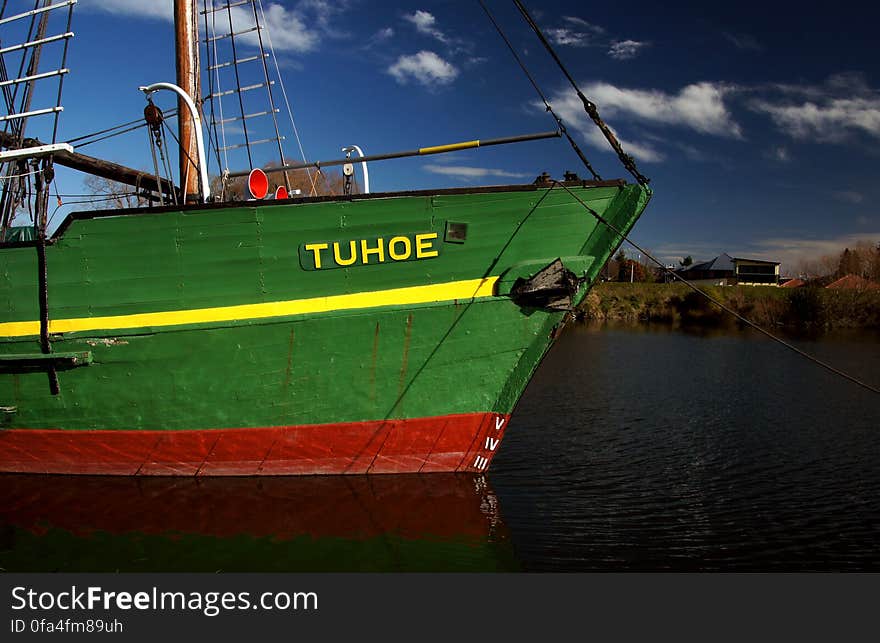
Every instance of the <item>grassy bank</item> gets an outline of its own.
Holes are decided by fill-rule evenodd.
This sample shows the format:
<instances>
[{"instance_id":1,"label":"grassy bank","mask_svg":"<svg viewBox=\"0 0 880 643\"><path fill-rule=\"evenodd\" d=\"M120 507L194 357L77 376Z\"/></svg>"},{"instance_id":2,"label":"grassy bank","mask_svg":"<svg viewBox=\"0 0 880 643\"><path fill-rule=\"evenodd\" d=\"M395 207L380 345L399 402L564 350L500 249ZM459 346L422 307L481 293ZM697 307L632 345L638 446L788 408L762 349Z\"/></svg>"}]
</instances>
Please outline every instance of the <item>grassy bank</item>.
<instances>
[{"instance_id":1,"label":"grassy bank","mask_svg":"<svg viewBox=\"0 0 880 643\"><path fill-rule=\"evenodd\" d=\"M786 327L815 330L843 328L880 328L880 291L809 288L788 289L784 288L740 286L714 287L701 286L701 289L748 319L767 327ZM581 317L588 320L638 322L664 322L673 324L715 326L735 326L739 321L681 283L663 284L605 282L595 286L580 307Z\"/></svg>"}]
</instances>

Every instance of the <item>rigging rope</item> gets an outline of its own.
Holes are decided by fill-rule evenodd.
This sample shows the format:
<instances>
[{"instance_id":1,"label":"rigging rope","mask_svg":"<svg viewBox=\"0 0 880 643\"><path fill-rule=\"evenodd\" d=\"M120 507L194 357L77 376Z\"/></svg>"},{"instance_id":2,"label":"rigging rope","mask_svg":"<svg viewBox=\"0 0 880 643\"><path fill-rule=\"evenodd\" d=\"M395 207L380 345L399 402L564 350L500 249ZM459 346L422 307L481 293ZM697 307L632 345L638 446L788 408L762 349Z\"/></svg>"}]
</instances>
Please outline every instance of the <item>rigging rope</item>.
<instances>
[{"instance_id":1,"label":"rigging rope","mask_svg":"<svg viewBox=\"0 0 880 643\"><path fill-rule=\"evenodd\" d=\"M25 182L14 177L10 183L4 183L0 205L0 233L5 235L5 231L15 217L23 199L29 198L24 194ZM4 92L9 110L8 114L19 113L24 114L30 110L35 79L24 83L16 83L12 92ZM36 13L40 0L35 0L25 41L38 41L44 37L48 22L48 15ZM21 58L16 78L24 78L26 64L28 77L37 73L42 45L32 48L28 60L27 49L21 49ZM6 119L2 132L11 134L14 143L8 146L11 150L22 146L27 117ZM26 169L25 163L11 162L16 170ZM5 59L3 65L3 76L6 77ZM27 188L29 193L30 177L27 176ZM20 89L22 93L21 101L17 103Z\"/></svg>"},{"instance_id":2,"label":"rigging rope","mask_svg":"<svg viewBox=\"0 0 880 643\"><path fill-rule=\"evenodd\" d=\"M167 145L164 136L163 128L160 126L155 128L155 144L162 162L165 173L165 178L173 186L173 176L170 164L170 159L164 154L163 149L167 149ZM178 204L178 195L176 190L171 190L171 200L175 205ZM157 183L161 184L157 176Z\"/></svg>"},{"instance_id":3,"label":"rigging rope","mask_svg":"<svg viewBox=\"0 0 880 643\"><path fill-rule=\"evenodd\" d=\"M492 273L505 252L531 215L537 210L554 189L552 185L534 204L515 228L502 248L497 255L495 259L484 272L479 284L470 298L462 301L467 302L458 312L446 330L423 361L407 384L400 391L397 397L385 416L383 422L391 418L412 387L447 340L474 303L479 290L483 283ZM371 460L371 466L375 461L382 449L381 445ZM376 430L374 437L383 429L381 424ZM386 433L385 440L389 437Z\"/></svg>"},{"instance_id":4,"label":"rigging rope","mask_svg":"<svg viewBox=\"0 0 880 643\"><path fill-rule=\"evenodd\" d=\"M208 137L209 146L214 148L218 169L218 173L222 173L223 167L220 155L220 147L217 134L215 109L213 100L210 100L210 125L208 129L209 136ZM212 48L207 40L205 46L207 63L208 95L214 95L214 76L212 73L212 66L217 63L212 54ZM210 14L213 22L214 17L213 6L213 2L207 0L203 3L204 27L205 38L207 39L209 31L208 15ZM215 44L217 41L209 41Z\"/></svg>"},{"instance_id":5,"label":"rigging rope","mask_svg":"<svg viewBox=\"0 0 880 643\"><path fill-rule=\"evenodd\" d=\"M267 26L266 31L266 37L273 60L279 85L281 89L291 125L303 163L307 162L306 156L304 150L295 122L291 107L281 75L280 68L272 41L271 36L271 31ZM316 183L309 168L305 168L312 187L312 196L317 195ZM260 7L260 13L263 24L267 24L263 8L262 0L258 0Z\"/></svg>"},{"instance_id":6,"label":"rigging rope","mask_svg":"<svg viewBox=\"0 0 880 643\"><path fill-rule=\"evenodd\" d=\"M78 144L76 148L81 148L95 143L137 130L146 125L142 123L136 126L132 126L126 129L115 132Z\"/></svg>"},{"instance_id":7,"label":"rigging rope","mask_svg":"<svg viewBox=\"0 0 880 643\"><path fill-rule=\"evenodd\" d=\"M236 85L236 93L240 109L241 122L245 143L245 149L247 154L249 166L254 167L250 146L250 139L247 124L246 113L243 104L243 99L239 72L235 33L232 15L232 8L228 1L225 7L227 12L229 31L229 39L232 55L232 64Z\"/></svg>"},{"instance_id":8,"label":"rigging rope","mask_svg":"<svg viewBox=\"0 0 880 643\"><path fill-rule=\"evenodd\" d=\"M72 144L77 143L82 140L84 140L110 132L125 127L131 126L137 124L143 124L143 118L139 118L134 120L107 128L94 132L86 134L66 140L65 143Z\"/></svg>"},{"instance_id":9,"label":"rigging rope","mask_svg":"<svg viewBox=\"0 0 880 643\"><path fill-rule=\"evenodd\" d=\"M14 136L19 139L22 137L26 119L10 119L4 123L4 132L8 132L10 127ZM26 41L32 41L43 37L38 33L36 38L34 34L34 29L37 22L37 15L35 12L31 17L26 37ZM13 108L18 97L19 89L23 89L26 95L33 82L16 84L12 92L12 102ZM23 78L25 66L28 57L23 49L18 71L16 78ZM27 112L27 107L26 96L24 96L20 105L19 112ZM39 0L35 0L34 5L34 11L39 7ZM40 17L41 23L45 32L45 25L43 22L45 15ZM13 113L12 108L9 113Z\"/></svg>"},{"instance_id":10,"label":"rigging rope","mask_svg":"<svg viewBox=\"0 0 880 643\"><path fill-rule=\"evenodd\" d=\"M148 138L154 169L157 186L160 186L158 194L161 207L165 205L163 192L161 188L162 177L160 175L159 167L156 153L156 149L158 145L158 138L154 144L153 132L148 130Z\"/></svg>"},{"instance_id":11,"label":"rigging rope","mask_svg":"<svg viewBox=\"0 0 880 643\"><path fill-rule=\"evenodd\" d=\"M163 121L162 124L174 140L175 142L186 157L192 165L197 165L188 152L181 143L178 138L167 124L167 122Z\"/></svg>"},{"instance_id":12,"label":"rigging rope","mask_svg":"<svg viewBox=\"0 0 880 643\"><path fill-rule=\"evenodd\" d=\"M266 58L271 54L278 84L281 89L288 115L301 157L305 160L305 154L284 84L262 3L257 7L257 0L248 0L230 5L204 0L205 16L206 48L209 65L208 75L211 100L211 126L213 143L216 151L218 166L221 176L225 176L229 170L229 149L236 146L228 146L224 118L220 70L220 66L231 66L235 75L236 87L241 87L237 62L247 62L259 57L264 82L269 100L269 113L272 118L281 166L285 165L284 156L273 94L270 86L276 82L270 79ZM257 39L258 56L239 60L236 54L237 46L235 28L240 16L233 17L231 7L250 3ZM228 63L218 64L217 14L224 11L227 15L228 34L224 31L223 37L228 37L233 59ZM252 134L246 120L254 115L246 115L243 103L242 93L239 89L232 92L237 94L239 105L239 117L230 120L240 120L245 142L244 146L251 168L256 164L251 154ZM311 169L306 169L313 194L317 194L317 185ZM264 30L269 53L264 53L263 34ZM214 118L214 103L216 99L219 119ZM287 172L285 172L285 184L290 187ZM218 137L217 128L218 124L220 132ZM223 160L219 159L222 150Z\"/></svg>"},{"instance_id":13,"label":"rigging rope","mask_svg":"<svg viewBox=\"0 0 880 643\"><path fill-rule=\"evenodd\" d=\"M569 133L563 121L552 108L546 97L528 70L518 54L488 9L483 0L478 1L489 19L515 59L543 102L546 110L553 116L561 133L563 133L575 152L595 180L601 180L601 176L596 172L577 144Z\"/></svg>"},{"instance_id":14,"label":"rigging rope","mask_svg":"<svg viewBox=\"0 0 880 643\"><path fill-rule=\"evenodd\" d=\"M66 67L70 41L70 38L64 38L63 51L61 65L61 70ZM65 74L60 74L58 78L58 90L57 94L56 107L60 107ZM60 116L60 112L56 111L54 115L54 121L52 137L52 143L56 144ZM65 33L71 33L71 29L74 4L70 4L68 7L67 23Z\"/></svg>"},{"instance_id":15,"label":"rigging rope","mask_svg":"<svg viewBox=\"0 0 880 643\"><path fill-rule=\"evenodd\" d=\"M876 394L880 394L879 389L841 370L798 348L773 334L756 323L746 318L696 286L696 285L667 268L649 252L633 241L620 230L588 205L568 188L564 183L553 180L552 183L561 187L593 216L600 223L604 225L660 267L665 273L670 275L723 310L757 331L817 365Z\"/></svg>"},{"instance_id":16,"label":"rigging rope","mask_svg":"<svg viewBox=\"0 0 880 643\"><path fill-rule=\"evenodd\" d=\"M6 175L0 176L0 180L5 180L24 177L34 175L42 170L36 169L27 172L16 174Z\"/></svg>"},{"instance_id":17,"label":"rigging rope","mask_svg":"<svg viewBox=\"0 0 880 643\"><path fill-rule=\"evenodd\" d=\"M216 32L216 15L219 10L215 11L213 0L207 0L210 2L211 22L210 34L212 39L210 47L205 46L208 50L213 52L213 58L215 67L214 72L216 79L216 93L219 94L222 90L220 79L220 69L218 65L218 60ZM220 114L220 126L221 136L223 144L222 149L225 168L228 172L229 164L227 142L225 128L225 120L223 110L222 100L218 95L217 100L218 110ZM215 139L217 138L216 133L216 123L212 123L212 126L215 130ZM220 166L218 169L223 174L224 167ZM215 100L211 99L212 111ZM211 83L209 70L209 84ZM206 37L208 37L207 32L206 28Z\"/></svg>"},{"instance_id":18,"label":"rigging rope","mask_svg":"<svg viewBox=\"0 0 880 643\"><path fill-rule=\"evenodd\" d=\"M119 130L127 127L129 128L98 140L125 133L146 125L143 118L138 119L110 127L105 129L75 137L63 142L80 147L87 145L98 141L88 141L88 139ZM171 118L177 115L177 108L169 110L164 114L165 118ZM82 143L79 142L84 140L88 142ZM135 125L139 127L130 127Z\"/></svg>"},{"instance_id":19,"label":"rigging rope","mask_svg":"<svg viewBox=\"0 0 880 643\"><path fill-rule=\"evenodd\" d=\"M282 167L285 163L283 148L281 144L282 137L279 130L276 106L272 92L272 84L270 80L269 71L264 50L262 36L262 32L255 2L251 0L251 6L253 14L254 22L257 27L256 34L258 42L260 54L260 63L263 70L271 115L275 133L275 138L279 155L279 161ZM288 172L283 171L285 188L289 190L291 187ZM266 23L265 28L268 36L269 27ZM279 83L282 82L279 73Z\"/></svg>"},{"instance_id":20,"label":"rigging rope","mask_svg":"<svg viewBox=\"0 0 880 643\"><path fill-rule=\"evenodd\" d=\"M583 105L586 112L603 134L624 166L640 184L647 185L650 180L639 172L633 158L625 152L615 135L599 116L597 106L584 95L558 56L553 48L520 0L512 0L523 17L552 57L575 90Z\"/></svg>"}]
</instances>

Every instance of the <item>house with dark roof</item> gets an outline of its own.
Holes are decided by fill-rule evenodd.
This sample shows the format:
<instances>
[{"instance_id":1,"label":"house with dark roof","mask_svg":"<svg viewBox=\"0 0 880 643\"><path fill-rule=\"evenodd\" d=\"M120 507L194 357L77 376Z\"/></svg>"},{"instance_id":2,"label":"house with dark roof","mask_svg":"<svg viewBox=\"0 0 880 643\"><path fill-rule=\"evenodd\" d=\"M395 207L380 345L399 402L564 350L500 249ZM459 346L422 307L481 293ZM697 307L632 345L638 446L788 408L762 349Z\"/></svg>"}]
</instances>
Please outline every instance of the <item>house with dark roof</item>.
<instances>
[{"instance_id":1,"label":"house with dark roof","mask_svg":"<svg viewBox=\"0 0 880 643\"><path fill-rule=\"evenodd\" d=\"M693 264L686 268L676 271L680 276L689 281L717 285L768 285L777 286L779 282L779 270L780 262L775 262L737 257L732 257L725 253L722 254L709 261Z\"/></svg>"}]
</instances>

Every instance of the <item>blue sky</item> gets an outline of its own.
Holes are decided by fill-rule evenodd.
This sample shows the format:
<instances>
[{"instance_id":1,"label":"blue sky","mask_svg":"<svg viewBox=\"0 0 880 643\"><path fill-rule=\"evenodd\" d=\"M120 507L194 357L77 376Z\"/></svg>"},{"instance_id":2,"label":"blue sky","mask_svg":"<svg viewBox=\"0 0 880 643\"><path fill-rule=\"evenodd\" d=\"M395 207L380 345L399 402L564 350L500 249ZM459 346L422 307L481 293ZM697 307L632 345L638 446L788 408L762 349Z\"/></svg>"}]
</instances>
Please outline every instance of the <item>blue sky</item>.
<instances>
[{"instance_id":1,"label":"blue sky","mask_svg":"<svg viewBox=\"0 0 880 643\"><path fill-rule=\"evenodd\" d=\"M706 260L722 252L783 261L790 270L803 258L835 252L860 240L880 242L880 187L876 178L880 165L880 57L876 52L876 26L880 10L865 5L793 3L527 2L570 71L650 179L656 195L632 236L667 262L689 255ZM282 77L307 159L338 159L342 145L358 144L370 155L477 138L490 138L550 130L554 125L477 2L371 2L364 0L262 0ZM170 0L80 0L76 11L60 136L62 140L138 118L145 103L138 85L174 79ZM529 182L544 170L559 178L566 169L587 174L563 138L370 165L372 191ZM615 178L626 174L583 113L574 94L509 1L489 0L488 4L538 82L602 177ZM146 169L152 167L143 130L80 151ZM300 157L282 98L278 96L287 157ZM77 175L59 171L58 184L62 194L82 191ZM155 100L168 110L174 102L168 93ZM232 155L232 169L245 169L243 159ZM36 118L29 135L41 134Z\"/></svg>"}]
</instances>

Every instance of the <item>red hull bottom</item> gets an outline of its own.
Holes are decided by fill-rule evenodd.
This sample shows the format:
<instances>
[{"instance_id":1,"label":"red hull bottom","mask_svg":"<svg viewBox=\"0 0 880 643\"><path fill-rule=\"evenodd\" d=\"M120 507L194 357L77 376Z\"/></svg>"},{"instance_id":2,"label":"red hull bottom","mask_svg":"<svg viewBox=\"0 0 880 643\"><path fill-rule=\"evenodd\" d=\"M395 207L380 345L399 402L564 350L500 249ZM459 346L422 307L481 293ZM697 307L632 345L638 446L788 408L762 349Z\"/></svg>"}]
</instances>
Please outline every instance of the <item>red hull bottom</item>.
<instances>
[{"instance_id":1,"label":"red hull bottom","mask_svg":"<svg viewBox=\"0 0 880 643\"><path fill-rule=\"evenodd\" d=\"M280 427L165 431L0 429L0 471L23 473L184 476L324 475L331 474L386 474L395 473L485 471L496 453L510 416L489 412L412 419Z\"/></svg>"}]
</instances>

